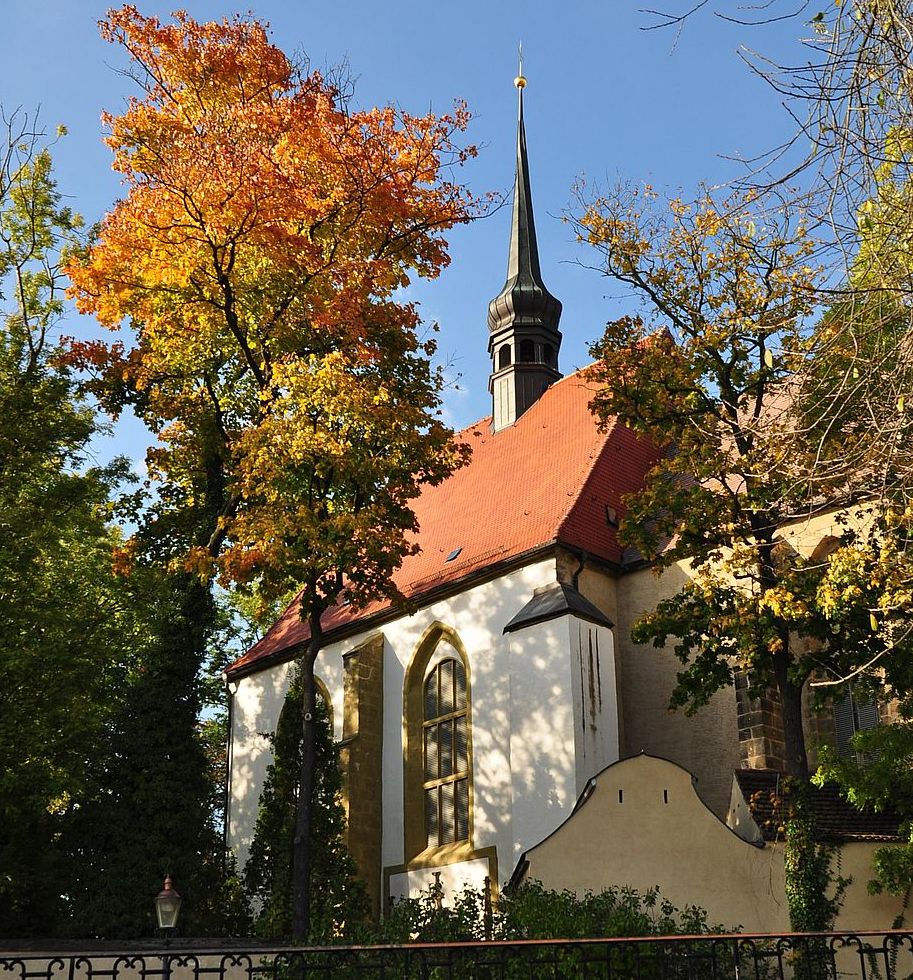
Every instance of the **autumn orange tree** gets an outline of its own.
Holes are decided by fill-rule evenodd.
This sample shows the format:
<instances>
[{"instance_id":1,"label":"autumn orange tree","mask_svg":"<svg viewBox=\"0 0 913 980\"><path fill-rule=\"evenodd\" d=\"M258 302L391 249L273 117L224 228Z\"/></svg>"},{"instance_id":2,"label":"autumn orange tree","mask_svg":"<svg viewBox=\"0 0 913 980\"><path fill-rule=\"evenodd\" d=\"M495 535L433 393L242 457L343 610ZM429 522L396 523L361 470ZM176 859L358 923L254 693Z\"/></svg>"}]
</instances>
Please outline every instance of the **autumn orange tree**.
<instances>
[{"instance_id":1,"label":"autumn orange tree","mask_svg":"<svg viewBox=\"0 0 913 980\"><path fill-rule=\"evenodd\" d=\"M299 71L270 40L265 26L247 17L202 24L179 12L168 25L124 5L101 22L102 37L127 51L140 90L121 115L105 117L116 170L122 173L127 193L103 219L95 242L68 270L79 309L113 330L131 326L130 340L74 345L71 356L98 371L98 391L113 412L129 405L159 437L148 455L148 470L160 491L129 548L180 567L192 592L217 574L225 584L253 583L268 597L299 586L301 615L311 628L302 658L304 745L294 852L294 935L304 937L309 925L310 821L314 751L314 664L322 643L321 614L341 597L354 606L393 591L390 575L409 551L415 522L409 504L424 483L440 482L464 458L438 414L442 376L430 363L434 342L423 337L418 310L397 292L415 275L434 278L449 262L444 230L471 217L477 204L447 173L475 153L455 142L469 119L462 104L450 116L414 116L391 107L356 112L320 73Z\"/></svg>"}]
</instances>

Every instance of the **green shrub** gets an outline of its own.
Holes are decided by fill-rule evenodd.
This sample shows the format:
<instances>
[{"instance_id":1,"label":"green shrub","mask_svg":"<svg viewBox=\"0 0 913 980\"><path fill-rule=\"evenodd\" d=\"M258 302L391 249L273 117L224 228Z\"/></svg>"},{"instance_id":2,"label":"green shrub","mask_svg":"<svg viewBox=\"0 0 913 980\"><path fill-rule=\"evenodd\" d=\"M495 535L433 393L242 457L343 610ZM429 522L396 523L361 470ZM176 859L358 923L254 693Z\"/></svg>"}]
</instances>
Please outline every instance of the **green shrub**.
<instances>
[{"instance_id":1,"label":"green shrub","mask_svg":"<svg viewBox=\"0 0 913 980\"><path fill-rule=\"evenodd\" d=\"M468 887L439 903L433 887L419 897L396 901L387 915L376 940L390 943L479 941L490 938L500 940L626 937L685 934L702 934L734 931L720 925L708 925L706 911L694 905L679 909L660 895L657 887L642 893L631 887L616 887L578 897L573 892L548 890L536 881L529 881L512 893L504 895L487 911L484 890Z\"/></svg>"}]
</instances>

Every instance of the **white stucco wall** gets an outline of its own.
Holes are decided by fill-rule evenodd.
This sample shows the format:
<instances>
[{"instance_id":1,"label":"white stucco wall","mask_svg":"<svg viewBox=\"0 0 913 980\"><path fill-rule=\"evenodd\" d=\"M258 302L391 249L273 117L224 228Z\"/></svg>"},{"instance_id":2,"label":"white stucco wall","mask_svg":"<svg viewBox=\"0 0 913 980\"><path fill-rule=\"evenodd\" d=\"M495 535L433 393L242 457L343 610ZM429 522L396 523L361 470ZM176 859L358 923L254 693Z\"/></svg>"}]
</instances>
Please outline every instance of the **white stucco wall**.
<instances>
[{"instance_id":1,"label":"white stucco wall","mask_svg":"<svg viewBox=\"0 0 913 980\"><path fill-rule=\"evenodd\" d=\"M291 664L282 664L239 681L233 699L229 752L230 776L230 788L228 804L228 841L237 859L239 868L246 864L257 815L257 807L267 768L272 758L272 748L267 736L274 731L289 685Z\"/></svg>"},{"instance_id":2,"label":"white stucco wall","mask_svg":"<svg viewBox=\"0 0 913 980\"><path fill-rule=\"evenodd\" d=\"M384 653L383 809L383 866L389 868L404 864L403 803L403 690L406 671L425 633L439 622L457 633L469 660L473 793L473 844L476 849L497 846L499 878L508 875L521 851L555 829L570 812L585 779L619 756L612 631L567 616L504 636L503 628L539 588L555 582L555 561L550 559L537 562L383 625ZM270 744L260 733L273 731L288 687L289 664L270 668L241 679L234 701L230 841L242 865L246 859L256 818L257 801L270 758ZM371 631L328 646L318 660L317 673L331 694L336 738L342 737L343 655L378 631ZM424 885L426 875L409 882L410 891ZM470 868L474 879L482 866Z\"/></svg>"},{"instance_id":3,"label":"white stucco wall","mask_svg":"<svg viewBox=\"0 0 913 980\"><path fill-rule=\"evenodd\" d=\"M423 868L390 875L388 882L389 897L395 900L417 896L423 893L427 895L430 889L439 883L445 899L468 888L481 892L484 888L486 878L492 879L492 871L491 862L486 858L478 858L473 860L456 862L440 868Z\"/></svg>"},{"instance_id":4,"label":"white stucco wall","mask_svg":"<svg viewBox=\"0 0 913 980\"><path fill-rule=\"evenodd\" d=\"M509 734L511 809L513 820L510 848L498 851L502 860L512 865L521 851L560 823L573 806L576 793L573 696L568 632L560 619L528 627L508 635L511 723Z\"/></svg>"},{"instance_id":5,"label":"white stucco wall","mask_svg":"<svg viewBox=\"0 0 913 980\"><path fill-rule=\"evenodd\" d=\"M513 829L510 862L514 864L522 851L551 832L570 812L590 777L618 758L618 722L612 632L568 615L509 633L511 714L510 747Z\"/></svg>"},{"instance_id":6,"label":"white stucco wall","mask_svg":"<svg viewBox=\"0 0 913 980\"><path fill-rule=\"evenodd\" d=\"M564 621L570 634L571 665L575 712L576 776L575 801L583 791L588 781L605 767L618 760L620 755L619 704L616 684L614 638L609 628L569 617Z\"/></svg>"}]
</instances>

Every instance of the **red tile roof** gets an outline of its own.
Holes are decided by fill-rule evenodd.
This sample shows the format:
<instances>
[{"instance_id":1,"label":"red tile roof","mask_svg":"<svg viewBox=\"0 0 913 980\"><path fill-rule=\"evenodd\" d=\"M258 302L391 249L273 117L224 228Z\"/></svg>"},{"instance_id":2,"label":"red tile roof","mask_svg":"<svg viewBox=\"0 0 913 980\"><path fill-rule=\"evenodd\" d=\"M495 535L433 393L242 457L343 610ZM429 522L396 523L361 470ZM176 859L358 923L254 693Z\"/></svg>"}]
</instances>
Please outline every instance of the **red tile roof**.
<instances>
[{"instance_id":1,"label":"red tile roof","mask_svg":"<svg viewBox=\"0 0 913 980\"><path fill-rule=\"evenodd\" d=\"M555 383L515 424L492 435L488 417L460 432L457 438L472 445L472 460L441 485L425 488L412 505L419 524L420 553L406 558L394 578L398 588L407 599L419 602L422 596L553 543L561 543L608 562L621 564L622 554L614 524L624 511L621 496L637 488L658 455L652 445L619 423L613 421L604 432L599 432L588 407L595 390L579 371ZM292 648L308 639L308 627L299 619L294 601L267 634L230 668L230 672L248 672L257 663L290 654ZM324 617L325 632L350 627L391 607L389 601L383 599L355 613L343 606L328 611ZM459 548L458 557L447 563L446 557Z\"/></svg>"}]
</instances>

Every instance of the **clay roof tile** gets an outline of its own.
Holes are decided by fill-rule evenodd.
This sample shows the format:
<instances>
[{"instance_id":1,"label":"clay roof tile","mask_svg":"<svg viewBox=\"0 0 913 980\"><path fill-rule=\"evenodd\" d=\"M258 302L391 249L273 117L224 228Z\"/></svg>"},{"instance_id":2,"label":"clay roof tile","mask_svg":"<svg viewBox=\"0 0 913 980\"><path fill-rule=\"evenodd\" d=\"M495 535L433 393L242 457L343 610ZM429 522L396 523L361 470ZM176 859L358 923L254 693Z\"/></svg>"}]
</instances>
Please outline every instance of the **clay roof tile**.
<instances>
[{"instance_id":1,"label":"clay roof tile","mask_svg":"<svg viewBox=\"0 0 913 980\"><path fill-rule=\"evenodd\" d=\"M654 446L614 420L601 432L588 408L595 390L581 370L557 382L516 423L492 435L489 417L469 426L455 437L472 447L472 460L440 485L426 487L412 505L419 525L419 553L407 557L393 579L405 599L417 602L425 594L556 542L581 550L594 558L621 565L623 554L617 538L617 521L624 512L623 495L635 489L658 456ZM287 656L309 636L294 601L265 636L228 670L245 673L276 658ZM327 612L323 621L326 634L390 609L389 600L381 600L357 612L341 605Z\"/></svg>"}]
</instances>

